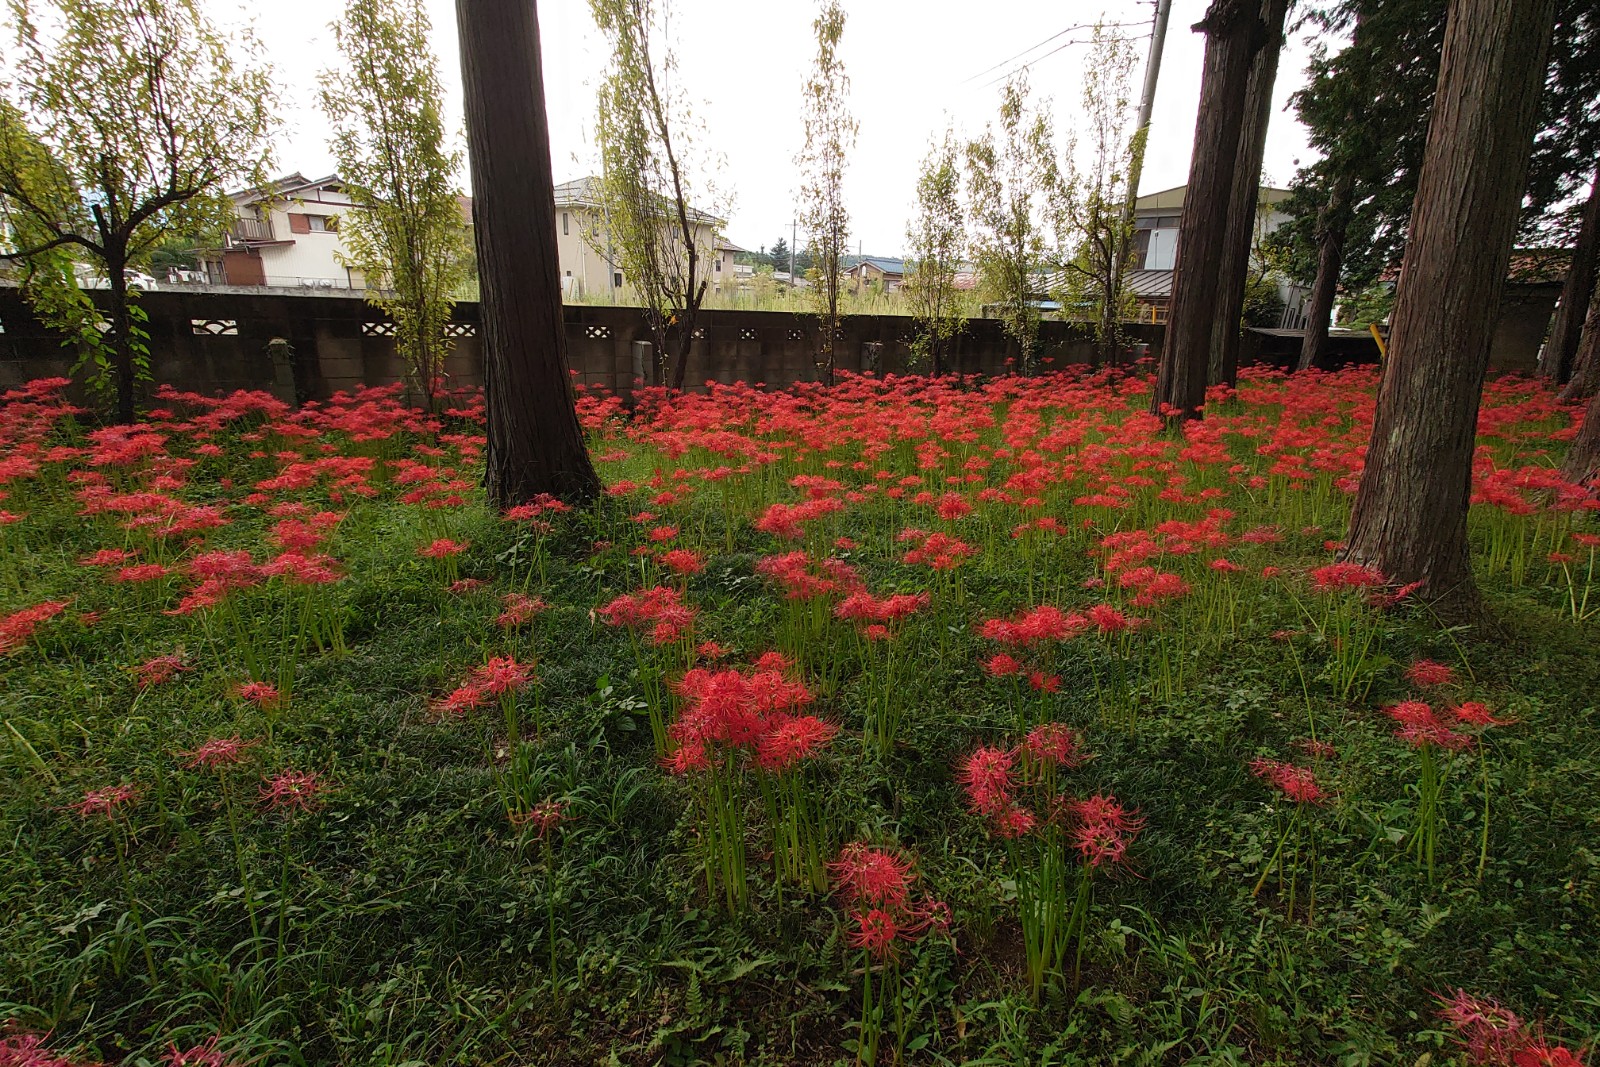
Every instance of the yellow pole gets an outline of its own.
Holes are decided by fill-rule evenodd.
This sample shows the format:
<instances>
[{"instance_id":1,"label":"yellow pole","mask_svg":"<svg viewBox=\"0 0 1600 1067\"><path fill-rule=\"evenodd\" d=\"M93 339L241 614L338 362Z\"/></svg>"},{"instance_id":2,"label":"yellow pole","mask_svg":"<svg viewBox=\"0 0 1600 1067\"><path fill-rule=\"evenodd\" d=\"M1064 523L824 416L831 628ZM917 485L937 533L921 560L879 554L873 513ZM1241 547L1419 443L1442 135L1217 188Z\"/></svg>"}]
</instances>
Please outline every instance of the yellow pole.
<instances>
[{"instance_id":1,"label":"yellow pole","mask_svg":"<svg viewBox=\"0 0 1600 1067\"><path fill-rule=\"evenodd\" d=\"M1377 323L1369 323L1369 330L1378 347L1380 355L1380 362L1387 357L1387 348Z\"/></svg>"}]
</instances>

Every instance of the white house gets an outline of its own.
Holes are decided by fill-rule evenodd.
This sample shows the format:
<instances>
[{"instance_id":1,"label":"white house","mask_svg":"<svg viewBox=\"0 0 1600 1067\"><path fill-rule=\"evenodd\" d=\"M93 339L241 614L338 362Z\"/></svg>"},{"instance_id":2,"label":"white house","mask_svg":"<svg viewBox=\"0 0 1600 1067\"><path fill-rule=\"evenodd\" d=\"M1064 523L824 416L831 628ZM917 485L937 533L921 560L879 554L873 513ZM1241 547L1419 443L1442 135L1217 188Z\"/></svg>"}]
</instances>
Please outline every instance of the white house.
<instances>
[{"instance_id":1,"label":"white house","mask_svg":"<svg viewBox=\"0 0 1600 1067\"><path fill-rule=\"evenodd\" d=\"M232 193L237 215L220 248L204 249L198 255L209 283L226 285L361 289L367 284L360 272L344 266L341 259L348 251L339 234L339 218L344 212L362 209L353 203L335 174L313 181L296 172L269 184L266 188Z\"/></svg>"}]
</instances>

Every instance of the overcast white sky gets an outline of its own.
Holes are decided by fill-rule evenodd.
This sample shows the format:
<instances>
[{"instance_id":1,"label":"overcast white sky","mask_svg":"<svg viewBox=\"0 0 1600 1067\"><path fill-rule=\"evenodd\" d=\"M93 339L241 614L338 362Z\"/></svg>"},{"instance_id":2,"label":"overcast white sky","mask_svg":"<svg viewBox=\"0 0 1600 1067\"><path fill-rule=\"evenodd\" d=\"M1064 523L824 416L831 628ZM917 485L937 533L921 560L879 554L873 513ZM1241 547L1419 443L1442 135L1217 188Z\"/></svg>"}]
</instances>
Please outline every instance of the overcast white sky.
<instances>
[{"instance_id":1,"label":"overcast white sky","mask_svg":"<svg viewBox=\"0 0 1600 1067\"><path fill-rule=\"evenodd\" d=\"M960 134L976 134L997 107L999 84L986 84L1010 68L981 73L1070 26L1104 20L1142 24L1122 32L1147 36L1152 0L869 0L843 0L848 17L841 53L852 82L851 105L861 128L845 183L853 237L869 254L898 255L913 202L917 168L931 138L952 121ZM804 139L799 114L800 86L813 54L814 0L743 0L675 0L670 29L679 57L681 87L705 124L706 148L725 158L717 182L732 198L727 237L752 250L789 235L796 181L792 160ZM220 22L237 22L245 9L279 76L287 120L276 157L278 172L302 171L310 178L333 170L315 94L317 73L337 61L327 24L342 12L341 0L274 0L270 5L208 0ZM556 181L592 173L593 91L606 56L585 0L543 0L539 6ZM1203 38L1189 29L1202 15L1208 0L1174 0L1141 192L1156 191L1186 182L1200 78ZM1309 158L1304 132L1286 106L1288 95L1304 82L1305 42L1291 38L1280 69L1264 170L1270 184L1287 183L1298 159ZM1052 96L1058 135L1073 125L1088 48L1075 45L1040 59L1029 68L1035 97ZM453 130L460 138L461 100L454 0L427 0ZM1076 32L1029 53L1025 60L1088 34ZM1136 86L1141 78L1147 40L1140 39Z\"/></svg>"}]
</instances>

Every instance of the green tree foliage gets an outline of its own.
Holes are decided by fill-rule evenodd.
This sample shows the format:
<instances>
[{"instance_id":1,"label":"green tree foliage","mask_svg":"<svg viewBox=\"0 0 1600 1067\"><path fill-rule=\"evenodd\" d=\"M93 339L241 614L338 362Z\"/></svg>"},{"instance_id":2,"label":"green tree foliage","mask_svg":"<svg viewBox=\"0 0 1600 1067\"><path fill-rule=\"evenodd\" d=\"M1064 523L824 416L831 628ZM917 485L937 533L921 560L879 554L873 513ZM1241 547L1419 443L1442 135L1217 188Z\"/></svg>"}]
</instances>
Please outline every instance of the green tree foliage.
<instances>
[{"instance_id":1,"label":"green tree foliage","mask_svg":"<svg viewBox=\"0 0 1600 1067\"><path fill-rule=\"evenodd\" d=\"M842 284L842 260L849 234L849 218L843 196L843 181L848 154L854 147L858 124L848 111L849 80L837 51L845 25L845 13L837 0L824 0L813 25L818 51L803 88L804 146L796 161L801 171L800 220L807 236L809 296L819 322L818 362L832 380Z\"/></svg>"},{"instance_id":2,"label":"green tree foliage","mask_svg":"<svg viewBox=\"0 0 1600 1067\"><path fill-rule=\"evenodd\" d=\"M714 196L709 180L700 177L692 161L691 117L684 99L670 88L676 65L674 50L664 36L655 0L589 0L592 15L612 51L598 95L596 138L602 162L602 176L597 193L605 232L590 235L597 249L608 246L617 251L626 280L646 308L658 352L665 354L670 342L676 347L671 383L675 389L683 387L696 319L706 296L715 250L711 247L717 220L691 207L691 195Z\"/></svg>"},{"instance_id":3,"label":"green tree foliage","mask_svg":"<svg viewBox=\"0 0 1600 1067\"><path fill-rule=\"evenodd\" d=\"M789 256L790 252L787 240L781 237L772 246L767 253L767 261L774 270L787 272L789 268Z\"/></svg>"},{"instance_id":4,"label":"green tree foliage","mask_svg":"<svg viewBox=\"0 0 1600 1067\"><path fill-rule=\"evenodd\" d=\"M942 140L931 147L922 164L917 187L917 212L906 235L911 260L902 290L916 326L911 350L916 361L929 360L933 374L939 374L952 341L963 327L966 316L961 293L955 288L955 277L966 248L964 218L960 200L961 178L960 148L952 131L946 130Z\"/></svg>"},{"instance_id":5,"label":"green tree foliage","mask_svg":"<svg viewBox=\"0 0 1600 1067\"><path fill-rule=\"evenodd\" d=\"M1138 57L1131 41L1095 26L1091 53L1085 69L1081 114L1087 125L1085 135L1086 164L1079 163L1076 143L1067 147L1060 182L1052 191L1051 216L1057 247L1063 255L1053 288L1062 305L1088 315L1094 321L1098 355L1104 359L1113 354L1121 338L1120 323L1132 312L1133 301L1124 284L1134 232L1133 219L1126 207L1137 194L1128 179L1140 169L1147 131L1135 129L1137 109L1132 97L1132 75Z\"/></svg>"},{"instance_id":6,"label":"green tree foliage","mask_svg":"<svg viewBox=\"0 0 1600 1067\"><path fill-rule=\"evenodd\" d=\"M331 147L348 193L364 210L345 212L340 221L349 264L367 278L367 298L394 320L397 348L405 360L412 390L434 411L450 341L444 334L454 305L453 293L470 275L471 254L454 175L461 162L460 152L447 149L437 60L429 44L430 21L420 0L348 0L343 20L332 26L344 66L322 74L320 103L333 128Z\"/></svg>"},{"instance_id":7,"label":"green tree foliage","mask_svg":"<svg viewBox=\"0 0 1600 1067\"><path fill-rule=\"evenodd\" d=\"M1331 201L1347 222L1342 275L1345 289L1362 289L1398 265L1406 237L1438 75L1448 0L1326 0L1308 9L1301 24L1318 32L1305 86L1292 100L1312 144L1324 157L1296 174L1292 198L1281 206L1292 219L1275 234L1293 278L1308 282L1317 272L1317 230L1327 224ZM1549 230L1560 225L1568 200L1593 178L1600 151L1600 17L1591 0L1558 0L1557 20L1524 203L1523 240L1551 240ZM1324 41L1351 34L1348 46L1332 52ZM1349 197L1333 196L1342 177L1351 183Z\"/></svg>"},{"instance_id":8,"label":"green tree foliage","mask_svg":"<svg viewBox=\"0 0 1600 1067\"><path fill-rule=\"evenodd\" d=\"M271 80L248 34L234 30L225 38L206 19L195 0L11 0L16 62L6 79L8 100L0 112L0 208L13 243L4 252L7 261L21 262L24 292L44 319L85 342L84 359L92 380L115 389L117 418L128 422L134 417L136 380L149 377L149 349L125 275L169 234L219 234L234 218L227 185L261 180L276 108ZM91 337L89 300L76 290L71 265L84 261L107 280L108 302L104 338Z\"/></svg>"},{"instance_id":9,"label":"green tree foliage","mask_svg":"<svg viewBox=\"0 0 1600 1067\"><path fill-rule=\"evenodd\" d=\"M982 294L1019 347L1021 368L1025 374L1033 370L1040 317L1035 293L1043 289L1041 274L1046 265L1045 229L1051 194L1059 182L1051 124L1045 114L1029 108L1027 75L1021 72L1003 85L997 132L993 122L966 149L968 196L973 224L972 245L978 267Z\"/></svg>"}]
</instances>

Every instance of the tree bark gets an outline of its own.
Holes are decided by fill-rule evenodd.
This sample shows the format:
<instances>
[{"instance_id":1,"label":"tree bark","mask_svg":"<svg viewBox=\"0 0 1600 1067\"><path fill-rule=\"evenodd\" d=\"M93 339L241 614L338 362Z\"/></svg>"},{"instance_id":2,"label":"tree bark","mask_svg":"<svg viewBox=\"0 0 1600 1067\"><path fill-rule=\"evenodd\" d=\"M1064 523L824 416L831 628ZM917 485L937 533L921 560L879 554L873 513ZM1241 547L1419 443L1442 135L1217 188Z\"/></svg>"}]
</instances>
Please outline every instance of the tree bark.
<instances>
[{"instance_id":1,"label":"tree bark","mask_svg":"<svg viewBox=\"0 0 1600 1067\"><path fill-rule=\"evenodd\" d=\"M1323 363L1342 264L1343 247L1349 219L1348 212L1354 185L1354 178L1347 173L1337 180L1319 217L1316 235L1318 247L1318 268L1307 305L1305 329L1297 371L1308 370Z\"/></svg>"},{"instance_id":2,"label":"tree bark","mask_svg":"<svg viewBox=\"0 0 1600 1067\"><path fill-rule=\"evenodd\" d=\"M1263 42L1260 0L1213 0L1204 19L1193 28L1207 37L1198 114L1189 175L1180 222L1170 315L1150 411L1155 414L1184 419L1199 417L1204 402L1213 323L1217 314L1218 282L1253 56Z\"/></svg>"},{"instance_id":3,"label":"tree bark","mask_svg":"<svg viewBox=\"0 0 1600 1067\"><path fill-rule=\"evenodd\" d=\"M1424 583L1428 595L1456 614L1475 610L1477 602L1468 553L1467 521L1477 420L1492 334L1518 216L1553 23L1554 0L1451 0L1438 84L1398 288L1391 339L1364 470L1352 511L1347 558L1375 567L1396 584Z\"/></svg>"},{"instance_id":4,"label":"tree bark","mask_svg":"<svg viewBox=\"0 0 1600 1067\"><path fill-rule=\"evenodd\" d=\"M1596 393L1588 403L1580 431L1571 444L1561 473L1564 479L1575 484L1588 486L1600 479L1600 393Z\"/></svg>"},{"instance_id":5,"label":"tree bark","mask_svg":"<svg viewBox=\"0 0 1600 1067\"><path fill-rule=\"evenodd\" d=\"M1262 0L1261 17L1266 38L1251 65L1226 226L1218 282L1217 309L1212 328L1207 381L1236 385L1244 303L1250 266L1250 254L1258 219L1260 181L1267 135L1271 118L1273 93L1289 0Z\"/></svg>"},{"instance_id":6,"label":"tree bark","mask_svg":"<svg viewBox=\"0 0 1600 1067\"><path fill-rule=\"evenodd\" d=\"M1577 241L1556 310L1549 338L1540 353L1537 374L1562 385L1570 379L1592 293L1595 289L1597 269L1600 264L1600 171L1597 170L1583 214Z\"/></svg>"},{"instance_id":7,"label":"tree bark","mask_svg":"<svg viewBox=\"0 0 1600 1067\"><path fill-rule=\"evenodd\" d=\"M573 402L562 313L554 215L553 179L535 0L457 0L466 123L474 199L476 249L480 270L487 425L486 485L491 502L501 509L547 492L571 503L596 497L602 487L589 459Z\"/></svg>"},{"instance_id":8,"label":"tree bark","mask_svg":"<svg viewBox=\"0 0 1600 1067\"><path fill-rule=\"evenodd\" d=\"M1600 280L1591 293L1587 314L1574 360L1572 376L1560 393L1560 399L1564 401L1583 401L1600 394Z\"/></svg>"}]
</instances>

